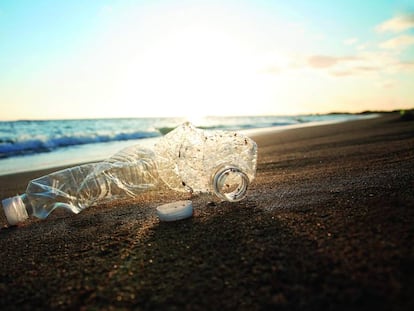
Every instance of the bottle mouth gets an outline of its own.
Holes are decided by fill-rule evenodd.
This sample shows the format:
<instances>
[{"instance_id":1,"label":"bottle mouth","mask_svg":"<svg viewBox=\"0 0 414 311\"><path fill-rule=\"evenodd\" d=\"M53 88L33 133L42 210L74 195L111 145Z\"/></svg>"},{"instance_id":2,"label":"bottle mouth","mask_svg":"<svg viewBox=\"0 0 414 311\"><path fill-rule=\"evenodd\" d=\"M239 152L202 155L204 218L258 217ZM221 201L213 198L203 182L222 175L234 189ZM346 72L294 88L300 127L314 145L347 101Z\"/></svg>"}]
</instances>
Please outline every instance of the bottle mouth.
<instances>
[{"instance_id":1,"label":"bottle mouth","mask_svg":"<svg viewBox=\"0 0 414 311\"><path fill-rule=\"evenodd\" d=\"M213 176L212 180L214 192L218 197L227 201L234 202L242 200L246 195L248 186L250 182L248 177L239 167L231 165L224 165L219 168Z\"/></svg>"}]
</instances>

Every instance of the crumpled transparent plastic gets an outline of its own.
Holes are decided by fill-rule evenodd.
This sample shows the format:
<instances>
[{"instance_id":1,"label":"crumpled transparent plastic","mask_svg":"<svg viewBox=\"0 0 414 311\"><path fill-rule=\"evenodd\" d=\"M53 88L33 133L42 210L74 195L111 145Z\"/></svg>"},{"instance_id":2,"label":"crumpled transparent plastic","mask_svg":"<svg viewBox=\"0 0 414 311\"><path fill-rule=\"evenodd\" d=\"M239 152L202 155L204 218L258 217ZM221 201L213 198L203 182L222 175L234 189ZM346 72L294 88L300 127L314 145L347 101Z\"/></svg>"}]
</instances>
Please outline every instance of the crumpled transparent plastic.
<instances>
[{"instance_id":1,"label":"crumpled transparent plastic","mask_svg":"<svg viewBox=\"0 0 414 311\"><path fill-rule=\"evenodd\" d=\"M196 192L216 193L220 198L231 201L242 199L241 194L233 193L231 184L236 183L240 178L244 178L242 182L249 183L255 178L257 159L257 144L248 137L239 133L230 131L208 131L196 128L191 123L186 123L167 134L155 147L159 174L162 179L170 188L180 191L190 190ZM220 179L226 177L226 183L221 186L230 188L219 190L220 185L214 183L214 178Z\"/></svg>"},{"instance_id":2,"label":"crumpled transparent plastic","mask_svg":"<svg viewBox=\"0 0 414 311\"><path fill-rule=\"evenodd\" d=\"M144 148L139 145L131 146L120 151L105 161L77 166L52 173L48 175L30 181L24 194L3 200L3 207L9 224L14 225L26 219L30 215L44 219L56 208L64 208L77 213L92 205L110 200L114 200L127 197L135 197L143 192L156 189L164 183L173 190L197 193L215 193L221 200L238 201L245 197L248 186L255 176L257 161L257 147L255 142L246 136L236 132L218 131L206 131L196 128L191 123L185 123L159 139L153 149Z\"/></svg>"}]
</instances>

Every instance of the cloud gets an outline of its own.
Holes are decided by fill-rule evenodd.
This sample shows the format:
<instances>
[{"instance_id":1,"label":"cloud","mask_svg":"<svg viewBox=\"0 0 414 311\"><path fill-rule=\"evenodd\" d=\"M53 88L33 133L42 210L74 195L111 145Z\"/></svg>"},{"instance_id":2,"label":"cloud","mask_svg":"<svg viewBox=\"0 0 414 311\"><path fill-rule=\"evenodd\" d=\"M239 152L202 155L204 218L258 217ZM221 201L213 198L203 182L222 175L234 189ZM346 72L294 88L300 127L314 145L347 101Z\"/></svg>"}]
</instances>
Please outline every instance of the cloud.
<instances>
[{"instance_id":1,"label":"cloud","mask_svg":"<svg viewBox=\"0 0 414 311\"><path fill-rule=\"evenodd\" d=\"M394 88L396 84L395 81L389 80L385 80L387 81L382 81L377 85L381 88L388 89Z\"/></svg>"},{"instance_id":2,"label":"cloud","mask_svg":"<svg viewBox=\"0 0 414 311\"><path fill-rule=\"evenodd\" d=\"M359 58L352 56L341 57L337 57L325 55L313 55L308 58L308 64L313 68L327 68L335 66L336 64L351 61L355 61L359 59Z\"/></svg>"},{"instance_id":3,"label":"cloud","mask_svg":"<svg viewBox=\"0 0 414 311\"><path fill-rule=\"evenodd\" d=\"M332 70L331 75L338 77L340 77L349 76L354 74L356 73L352 70L348 70L336 71L337 70L333 71Z\"/></svg>"},{"instance_id":4,"label":"cloud","mask_svg":"<svg viewBox=\"0 0 414 311\"><path fill-rule=\"evenodd\" d=\"M380 70L380 67L375 66L371 65L359 65L361 66L356 66L355 69L356 70L360 72L374 72Z\"/></svg>"},{"instance_id":5,"label":"cloud","mask_svg":"<svg viewBox=\"0 0 414 311\"><path fill-rule=\"evenodd\" d=\"M383 49L391 49L393 50L402 49L409 46L414 44L414 36L410 35L400 35L398 36L383 42L378 46Z\"/></svg>"},{"instance_id":6,"label":"cloud","mask_svg":"<svg viewBox=\"0 0 414 311\"><path fill-rule=\"evenodd\" d=\"M414 72L414 61L403 62L396 57L395 53L384 51L377 51L375 52L361 52L356 55L337 57L329 55L313 55L306 58L306 66L318 70L325 71L330 75L336 77L385 74L394 74L402 72Z\"/></svg>"},{"instance_id":7,"label":"cloud","mask_svg":"<svg viewBox=\"0 0 414 311\"><path fill-rule=\"evenodd\" d=\"M344 44L347 45L353 45L357 43L358 42L358 38L349 38L345 40L344 39Z\"/></svg>"},{"instance_id":8,"label":"cloud","mask_svg":"<svg viewBox=\"0 0 414 311\"><path fill-rule=\"evenodd\" d=\"M395 33L402 32L409 29L414 28L414 13L407 13L409 14L400 15L390 19L382 23L375 28L379 32L393 32Z\"/></svg>"},{"instance_id":9,"label":"cloud","mask_svg":"<svg viewBox=\"0 0 414 311\"><path fill-rule=\"evenodd\" d=\"M350 66L338 69L335 69L329 72L332 75L338 77L357 75L365 73L373 73L377 72L381 70L381 68L376 66L370 65L359 65L357 66Z\"/></svg>"},{"instance_id":10,"label":"cloud","mask_svg":"<svg viewBox=\"0 0 414 311\"><path fill-rule=\"evenodd\" d=\"M414 73L414 61L407 61L409 62L403 61L398 61L400 62L396 62L395 65L396 69L400 71L413 71Z\"/></svg>"},{"instance_id":11,"label":"cloud","mask_svg":"<svg viewBox=\"0 0 414 311\"><path fill-rule=\"evenodd\" d=\"M276 66L273 65L268 67L264 70L263 71L264 73L273 74L277 74L281 72L282 70L283 69L277 66Z\"/></svg>"},{"instance_id":12,"label":"cloud","mask_svg":"<svg viewBox=\"0 0 414 311\"><path fill-rule=\"evenodd\" d=\"M334 57L322 55L315 55L310 57L309 56L308 62L311 67L316 68L325 68L330 67L336 64L338 60Z\"/></svg>"},{"instance_id":13,"label":"cloud","mask_svg":"<svg viewBox=\"0 0 414 311\"><path fill-rule=\"evenodd\" d=\"M377 71L381 69L371 63L363 58L355 56L350 56L338 57L326 55L313 55L308 58L308 65L315 69L322 70L326 70L331 75L337 77L342 77L361 74L364 73L369 73Z\"/></svg>"},{"instance_id":14,"label":"cloud","mask_svg":"<svg viewBox=\"0 0 414 311\"><path fill-rule=\"evenodd\" d=\"M360 51L366 50L368 46L367 44L361 44L357 46L356 49Z\"/></svg>"},{"instance_id":15,"label":"cloud","mask_svg":"<svg viewBox=\"0 0 414 311\"><path fill-rule=\"evenodd\" d=\"M414 61L401 61L395 51L391 50L385 50L377 49L369 51L359 51L353 54L342 56L338 56L326 54L302 55L290 60L289 64L296 64L294 65L281 67L276 65L267 67L263 72L270 74L280 74L286 71L293 70L308 69L312 69L319 72L323 72L333 77L377 77L381 75L385 76L398 74L403 72L414 73ZM296 59L296 63L292 62Z\"/></svg>"}]
</instances>

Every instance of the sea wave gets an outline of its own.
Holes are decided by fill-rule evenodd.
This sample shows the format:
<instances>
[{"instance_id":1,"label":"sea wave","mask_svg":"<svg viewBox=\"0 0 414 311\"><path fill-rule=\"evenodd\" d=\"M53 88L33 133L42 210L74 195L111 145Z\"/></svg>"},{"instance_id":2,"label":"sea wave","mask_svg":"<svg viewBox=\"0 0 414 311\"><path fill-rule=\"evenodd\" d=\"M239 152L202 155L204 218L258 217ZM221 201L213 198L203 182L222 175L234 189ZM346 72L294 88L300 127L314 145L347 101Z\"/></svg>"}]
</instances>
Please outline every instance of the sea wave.
<instances>
[{"instance_id":1,"label":"sea wave","mask_svg":"<svg viewBox=\"0 0 414 311\"><path fill-rule=\"evenodd\" d=\"M74 120L44 120L0 121L0 159L29 155L49 153L82 145L90 145L96 148L97 144L127 141L158 137L164 135L182 123L188 121L184 118L130 118L126 119L96 119ZM280 127L311 122L343 120L359 118L355 115L345 114L343 115L337 114L333 115L308 115L286 116L255 116L233 117L206 117L194 124L199 128L207 130L246 130L271 127Z\"/></svg>"},{"instance_id":2,"label":"sea wave","mask_svg":"<svg viewBox=\"0 0 414 311\"><path fill-rule=\"evenodd\" d=\"M129 133L123 132L112 135L77 135L71 136L49 137L36 137L27 139L23 138L14 140L10 139L4 139L0 141L0 158L6 158L18 155L25 155L46 152L50 152L59 148L72 146L98 143L102 143L116 141L121 141L141 139L156 137L162 134L158 132L146 132L138 131Z\"/></svg>"}]
</instances>

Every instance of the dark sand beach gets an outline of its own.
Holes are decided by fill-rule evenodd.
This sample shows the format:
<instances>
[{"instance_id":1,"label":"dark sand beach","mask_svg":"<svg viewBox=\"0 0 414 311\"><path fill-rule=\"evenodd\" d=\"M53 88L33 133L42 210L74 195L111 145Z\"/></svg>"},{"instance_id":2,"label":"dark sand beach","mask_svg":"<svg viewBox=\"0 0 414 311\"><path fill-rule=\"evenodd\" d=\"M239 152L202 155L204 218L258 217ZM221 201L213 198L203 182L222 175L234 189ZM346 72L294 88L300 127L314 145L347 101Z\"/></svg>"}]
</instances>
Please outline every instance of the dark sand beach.
<instances>
[{"instance_id":1,"label":"dark sand beach","mask_svg":"<svg viewBox=\"0 0 414 311\"><path fill-rule=\"evenodd\" d=\"M257 176L245 200L235 203L223 202L209 203L211 198L201 196L192 198L195 211L193 218L172 223L160 223L155 213L155 207L162 203L190 197L165 190L144 195L132 200L121 201L90 208L77 215L58 210L45 220L32 219L16 227L8 228L2 210L0 220L0 309L5 310L54 310L59 309L82 310L279 310L414 310L414 121L403 121L398 114L388 113L378 118L280 131L271 131L254 137L260 147ZM6 198L23 192L29 180L52 171L47 170L0 177L0 198Z\"/></svg>"}]
</instances>

